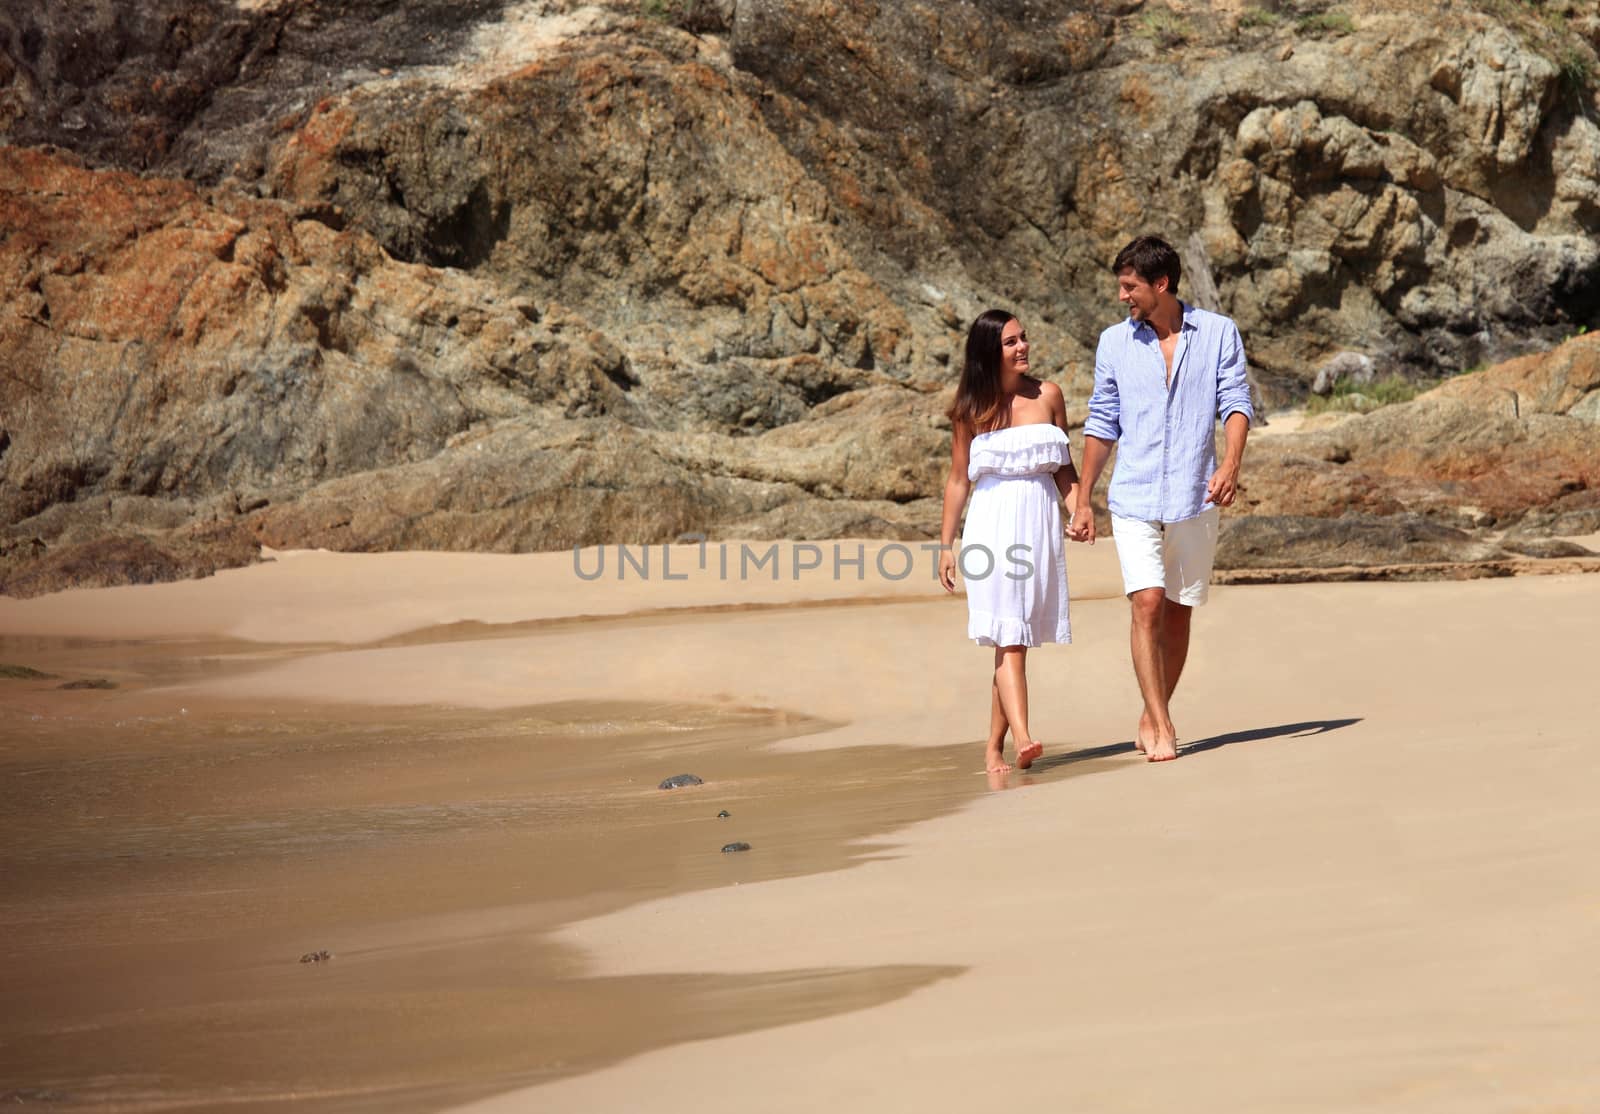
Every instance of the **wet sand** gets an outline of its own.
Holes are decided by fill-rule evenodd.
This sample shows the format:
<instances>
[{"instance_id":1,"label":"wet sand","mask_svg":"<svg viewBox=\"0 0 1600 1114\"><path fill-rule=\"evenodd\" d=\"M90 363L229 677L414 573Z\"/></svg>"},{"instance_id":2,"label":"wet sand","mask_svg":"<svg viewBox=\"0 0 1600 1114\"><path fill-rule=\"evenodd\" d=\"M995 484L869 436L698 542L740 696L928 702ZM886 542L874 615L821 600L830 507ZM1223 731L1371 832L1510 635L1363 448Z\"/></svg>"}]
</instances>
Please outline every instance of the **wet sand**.
<instances>
[{"instance_id":1,"label":"wet sand","mask_svg":"<svg viewBox=\"0 0 1600 1114\"><path fill-rule=\"evenodd\" d=\"M1126 604L1100 594L1115 552L1072 550L1075 646L1040 649L1030 662L1035 732L1051 746L1045 761L991 793L979 763L988 653L963 643L964 606L922 587L779 585L760 598L714 585L614 589L544 582L539 600L508 588L531 567L436 555L414 563L307 556L295 584L270 566L193 584L0 605L0 661L117 680L117 690L60 692L51 681L0 681L5 873L0 1091L60 1092L108 1109L245 1108L564 1110L969 1109L977 1100L1025 1110L1585 1110L1596 1103L1599 972L1590 962L1600 885L1591 655L1600 581L1577 575L1437 584L1330 584L1218 589L1203 613L1176 710L1186 756L1159 768L1136 761L1128 741L1136 703L1126 659ZM82 642L93 611L123 604L125 642ZM708 777L704 787L663 794L655 781L686 770ZM388 600L429 622L397 630ZM298 954L323 947L334 959L301 966Z\"/></svg>"},{"instance_id":2,"label":"wet sand","mask_svg":"<svg viewBox=\"0 0 1600 1114\"><path fill-rule=\"evenodd\" d=\"M711 1037L874 1005L956 972L937 965L796 969L722 977L695 973L586 978L582 958L548 938L556 926L654 897L844 867L874 856L873 835L956 807L982 787L959 775L960 757L947 747L900 762L884 751L774 754L765 743L826 726L774 711L677 705L548 706L483 713L439 708L277 707L194 702L164 714L149 693L17 691L10 681L0 773L0 998L0 1094L99 1109L278 1108L284 1100L319 1109L426 1110L520 1084L586 1070L674 1041ZM659 791L661 777L699 769L711 780L701 787ZM94 654L34 646L36 660L93 662ZM749 841L760 853L721 854L732 840ZM323 949L333 958L313 965L298 957Z\"/></svg>"}]
</instances>

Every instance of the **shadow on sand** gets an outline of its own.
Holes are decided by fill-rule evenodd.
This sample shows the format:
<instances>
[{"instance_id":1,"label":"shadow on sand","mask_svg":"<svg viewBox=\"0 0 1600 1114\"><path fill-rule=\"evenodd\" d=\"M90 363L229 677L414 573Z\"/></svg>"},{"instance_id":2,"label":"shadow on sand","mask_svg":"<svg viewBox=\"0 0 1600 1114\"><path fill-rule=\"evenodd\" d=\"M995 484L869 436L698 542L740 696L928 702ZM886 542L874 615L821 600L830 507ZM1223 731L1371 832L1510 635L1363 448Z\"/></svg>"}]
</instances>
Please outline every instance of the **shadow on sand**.
<instances>
[{"instance_id":1,"label":"shadow on sand","mask_svg":"<svg viewBox=\"0 0 1600 1114\"><path fill-rule=\"evenodd\" d=\"M1209 737L1180 745L1178 753L1180 758L1238 743L1253 742L1279 738L1302 738L1334 731L1361 722L1361 717L1310 721L1240 731ZM1133 755L1136 749L1132 740L1040 758L1026 773L1036 774L1067 765L1109 757Z\"/></svg>"},{"instance_id":2,"label":"shadow on sand","mask_svg":"<svg viewBox=\"0 0 1600 1114\"><path fill-rule=\"evenodd\" d=\"M1260 741L1277 738L1302 738L1334 731L1361 722L1361 717L1303 722L1234 732L1197 740L1179 747L1179 757L1196 754L1236 743Z\"/></svg>"}]
</instances>

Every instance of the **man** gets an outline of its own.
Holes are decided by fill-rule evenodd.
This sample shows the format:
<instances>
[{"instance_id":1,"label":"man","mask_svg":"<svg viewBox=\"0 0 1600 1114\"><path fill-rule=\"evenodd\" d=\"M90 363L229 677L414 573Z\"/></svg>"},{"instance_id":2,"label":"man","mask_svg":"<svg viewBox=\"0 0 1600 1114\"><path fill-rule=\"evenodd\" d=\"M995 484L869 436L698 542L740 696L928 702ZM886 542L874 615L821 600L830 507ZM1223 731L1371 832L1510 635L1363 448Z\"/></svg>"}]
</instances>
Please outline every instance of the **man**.
<instances>
[{"instance_id":1,"label":"man","mask_svg":"<svg viewBox=\"0 0 1600 1114\"><path fill-rule=\"evenodd\" d=\"M1182 267L1175 249L1155 236L1143 236L1126 245L1113 262L1120 301L1128 307L1128 319L1103 331L1096 354L1095 382L1087 419L1078 511L1067 533L1076 540L1094 543L1097 531L1088 497L1116 442L1120 450L1108 497L1116 546L1132 613L1131 656L1143 700L1136 744L1151 762L1176 758L1177 737L1168 708L1188 653L1192 610L1206 601L1217 538L1219 508L1233 504L1252 412L1242 342L1232 319L1185 304L1176 298ZM1222 417L1226 447L1220 467L1216 459L1214 421Z\"/></svg>"}]
</instances>

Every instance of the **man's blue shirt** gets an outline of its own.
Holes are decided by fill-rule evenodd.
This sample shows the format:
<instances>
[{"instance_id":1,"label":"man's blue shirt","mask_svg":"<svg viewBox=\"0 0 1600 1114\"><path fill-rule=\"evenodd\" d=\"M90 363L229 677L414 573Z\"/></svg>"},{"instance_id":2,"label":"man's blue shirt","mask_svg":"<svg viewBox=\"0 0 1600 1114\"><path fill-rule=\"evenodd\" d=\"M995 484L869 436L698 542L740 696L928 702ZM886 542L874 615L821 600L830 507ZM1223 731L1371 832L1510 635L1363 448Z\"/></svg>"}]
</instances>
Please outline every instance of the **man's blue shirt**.
<instances>
[{"instance_id":1,"label":"man's blue shirt","mask_svg":"<svg viewBox=\"0 0 1600 1114\"><path fill-rule=\"evenodd\" d=\"M1096 352L1095 383L1084 433L1119 445L1108 499L1113 515L1147 521L1176 522L1195 517L1211 507L1205 489L1216 468L1215 422L1239 411L1253 422L1243 343L1233 320L1183 303L1183 318L1169 387L1165 363L1154 327L1129 318L1103 331Z\"/></svg>"}]
</instances>

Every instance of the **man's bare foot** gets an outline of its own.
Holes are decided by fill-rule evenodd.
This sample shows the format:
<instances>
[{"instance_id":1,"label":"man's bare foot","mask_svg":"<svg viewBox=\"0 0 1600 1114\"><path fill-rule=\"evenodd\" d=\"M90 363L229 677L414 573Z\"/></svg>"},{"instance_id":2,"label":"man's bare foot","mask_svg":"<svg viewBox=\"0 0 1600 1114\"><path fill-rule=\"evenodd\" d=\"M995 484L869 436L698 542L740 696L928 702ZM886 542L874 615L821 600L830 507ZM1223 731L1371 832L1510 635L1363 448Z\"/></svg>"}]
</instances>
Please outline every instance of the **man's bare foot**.
<instances>
[{"instance_id":1,"label":"man's bare foot","mask_svg":"<svg viewBox=\"0 0 1600 1114\"><path fill-rule=\"evenodd\" d=\"M990 774L1009 772L1012 768L1003 758L1002 744L987 746L985 756L986 772Z\"/></svg>"},{"instance_id":2,"label":"man's bare foot","mask_svg":"<svg viewBox=\"0 0 1600 1114\"><path fill-rule=\"evenodd\" d=\"M1017 768L1024 770L1029 769L1035 760L1043 754L1043 744L1035 740L1019 747L1017 757Z\"/></svg>"},{"instance_id":3,"label":"man's bare foot","mask_svg":"<svg viewBox=\"0 0 1600 1114\"><path fill-rule=\"evenodd\" d=\"M1134 744L1139 752L1148 756L1155 743L1156 731L1147 711L1142 711L1140 717Z\"/></svg>"},{"instance_id":4,"label":"man's bare foot","mask_svg":"<svg viewBox=\"0 0 1600 1114\"><path fill-rule=\"evenodd\" d=\"M1167 740L1156 740L1146 751L1147 761L1154 762L1170 761L1177 757L1177 740L1175 737Z\"/></svg>"}]
</instances>

